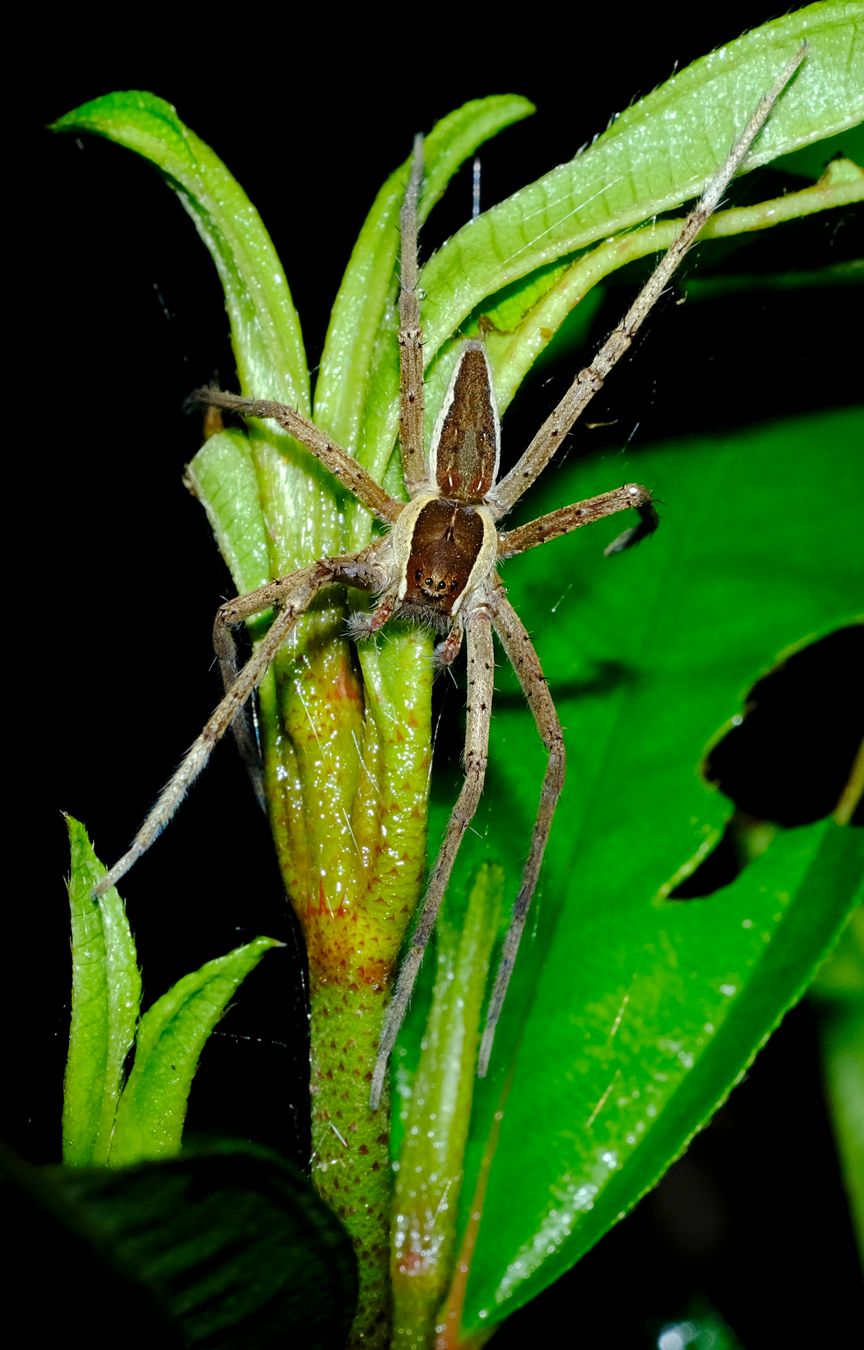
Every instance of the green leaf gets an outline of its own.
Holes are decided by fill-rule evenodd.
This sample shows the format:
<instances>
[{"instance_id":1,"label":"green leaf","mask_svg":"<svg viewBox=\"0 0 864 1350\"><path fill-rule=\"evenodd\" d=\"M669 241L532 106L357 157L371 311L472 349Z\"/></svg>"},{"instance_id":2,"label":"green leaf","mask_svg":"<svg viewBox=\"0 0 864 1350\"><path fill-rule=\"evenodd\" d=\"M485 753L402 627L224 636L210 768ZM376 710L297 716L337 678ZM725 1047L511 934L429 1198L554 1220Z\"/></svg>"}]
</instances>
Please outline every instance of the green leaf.
<instances>
[{"instance_id":1,"label":"green leaf","mask_svg":"<svg viewBox=\"0 0 864 1350\"><path fill-rule=\"evenodd\" d=\"M72 869L68 885L71 915L73 969L70 1038L64 1090L63 1125L63 1154L65 1162L79 1166L106 1163L123 1079L124 1062L134 1040L141 990L135 946L122 901L115 887L97 900L92 897L92 889L107 871L95 855L82 824L67 815Z\"/></svg>"},{"instance_id":2,"label":"green leaf","mask_svg":"<svg viewBox=\"0 0 864 1350\"><path fill-rule=\"evenodd\" d=\"M109 1160L116 1166L176 1153L179 1149L190 1087L206 1040L226 1010L232 995L268 950L282 945L275 940L261 937L203 965L199 970L182 978L146 1012L140 1023L136 1044L135 1063L119 1104Z\"/></svg>"},{"instance_id":3,"label":"green leaf","mask_svg":"<svg viewBox=\"0 0 864 1350\"><path fill-rule=\"evenodd\" d=\"M288 1344L315 1350L342 1350L356 1301L356 1260L347 1235L301 1174L272 1153L228 1144L217 1150L119 1169L17 1169L10 1212L8 1185L5 1212L39 1219L39 1245L25 1243L14 1259L24 1288L37 1289L49 1278L61 1295L66 1337L107 1345L109 1330L123 1344L158 1344L223 1347L227 1350ZM45 1251L57 1256L57 1266L46 1272ZM25 1235L38 1229L31 1223L22 1229Z\"/></svg>"},{"instance_id":4,"label":"green leaf","mask_svg":"<svg viewBox=\"0 0 864 1350\"><path fill-rule=\"evenodd\" d=\"M232 339L242 388L258 397L276 398L308 413L310 405L307 368L299 321L279 258L254 207L218 157L179 118L175 109L162 99L145 91L124 91L97 98L68 113L54 124L53 130L77 134L85 132L102 136L143 156L161 171L191 216L217 267L231 321Z\"/></svg>"},{"instance_id":5,"label":"green leaf","mask_svg":"<svg viewBox=\"0 0 864 1350\"><path fill-rule=\"evenodd\" d=\"M850 4L814 4L758 29L699 60L624 112L591 147L465 225L432 257L422 271L424 348L428 372L426 408L429 431L445 392L456 353L452 337L474 331L480 312L500 322L495 308L502 295L533 321L514 337L505 334L504 350L512 373L499 369L494 334L489 350L502 409L569 309L614 265L594 266L571 277L566 304L553 303L545 314L538 300L562 278L561 259L580 253L694 198L723 162L762 97L804 41L809 45L806 60L782 95L746 161L745 171L858 124L864 116L864 55L856 27L862 11L858 1ZM363 441L392 445L396 437L398 381L381 366L365 418ZM618 265L670 242L661 235L628 253L617 238L606 252L619 251ZM511 311L505 326L516 327ZM855 200L862 200L860 180ZM524 299L513 296L525 287Z\"/></svg>"},{"instance_id":6,"label":"green leaf","mask_svg":"<svg viewBox=\"0 0 864 1350\"><path fill-rule=\"evenodd\" d=\"M634 554L604 560L602 529L584 531L506 564L507 590L531 627L568 737L570 765L532 917L500 1025L489 1079L476 1093L460 1219L470 1263L467 1288L452 1295L465 1334L485 1331L568 1269L651 1186L715 1109L787 1008L801 994L861 892L864 848L860 834L823 823L782 834L730 887L702 901L675 903L660 898L688 861L705 855L721 835L732 808L698 773L705 748L740 710L748 689L790 646L849 622L860 599L858 574L848 546L859 530L861 414L845 413L764 428L721 441L672 446L639 455L638 474L667 504L662 531ZM466 838L462 874L480 857L502 861L515 897L543 764L534 729L519 707L512 677L501 671L486 797L476 837ZM535 491L531 515L592 493L635 472L618 460L566 466ZM486 1188L481 1221L474 1224L477 1188ZM421 1029L412 1024L405 1035L409 1058Z\"/></svg>"},{"instance_id":7,"label":"green leaf","mask_svg":"<svg viewBox=\"0 0 864 1350\"><path fill-rule=\"evenodd\" d=\"M286 402L308 416L311 406L308 371L299 322L280 260L255 208L214 152L181 122L172 106L150 93L133 91L111 94L81 106L54 124L55 130L99 134L142 155L159 168L193 220L216 265L224 292L240 386L245 392ZM339 533L339 519L331 482L287 436L258 425L250 433L250 462L257 481L258 511L268 520L267 549L260 581L289 573L301 564L293 540L302 521L318 554L334 550ZM251 545L243 540L231 544L240 555L248 555Z\"/></svg>"},{"instance_id":8,"label":"green leaf","mask_svg":"<svg viewBox=\"0 0 864 1350\"><path fill-rule=\"evenodd\" d=\"M213 533L239 594L244 594L270 581L267 529L253 457L248 438L238 431L226 431L209 437L185 472L187 485L205 509Z\"/></svg>"},{"instance_id":9,"label":"green leaf","mask_svg":"<svg viewBox=\"0 0 864 1350\"><path fill-rule=\"evenodd\" d=\"M494 326L485 343L495 372L496 392L500 410L505 410L534 364L565 321L570 329L583 320L583 312L592 308L582 298L593 299L602 280L631 261L661 253L673 244L681 225L680 219L651 223L631 232L624 240L617 237L599 245L570 264L547 267L508 287L484 314ZM827 209L852 205L864 199L864 171L846 159L830 164L816 185L748 206L716 212L701 232L701 242L759 231ZM440 379L441 361L436 368L435 385Z\"/></svg>"},{"instance_id":10,"label":"green leaf","mask_svg":"<svg viewBox=\"0 0 864 1350\"><path fill-rule=\"evenodd\" d=\"M470 890L467 907L457 918L451 905L437 929L437 969L429 1016L425 1025L420 1063L402 1087L407 1106L393 1142L399 1162L394 1195L393 1253L394 1342L433 1343L438 1311L450 1279L455 1235L453 1219L460 1198L464 1154L475 1082L474 1070L481 1031L481 1019L492 947L501 916L503 873L499 867L482 866Z\"/></svg>"},{"instance_id":11,"label":"green leaf","mask_svg":"<svg viewBox=\"0 0 864 1350\"><path fill-rule=\"evenodd\" d=\"M858 908L830 957L820 971L813 989L820 1005L825 1091L861 1261L864 1266L864 908Z\"/></svg>"},{"instance_id":12,"label":"green leaf","mask_svg":"<svg viewBox=\"0 0 864 1350\"><path fill-rule=\"evenodd\" d=\"M806 60L777 104L746 162L746 171L857 124L864 116L864 57L855 21L862 17L861 3L814 4L758 29L702 58L621 114L603 136L575 159L537 180L459 231L429 262L422 277L429 298L424 309L424 328L429 356L484 299L536 269L670 209L697 195L724 160L762 97L804 40L809 45Z\"/></svg>"}]
</instances>

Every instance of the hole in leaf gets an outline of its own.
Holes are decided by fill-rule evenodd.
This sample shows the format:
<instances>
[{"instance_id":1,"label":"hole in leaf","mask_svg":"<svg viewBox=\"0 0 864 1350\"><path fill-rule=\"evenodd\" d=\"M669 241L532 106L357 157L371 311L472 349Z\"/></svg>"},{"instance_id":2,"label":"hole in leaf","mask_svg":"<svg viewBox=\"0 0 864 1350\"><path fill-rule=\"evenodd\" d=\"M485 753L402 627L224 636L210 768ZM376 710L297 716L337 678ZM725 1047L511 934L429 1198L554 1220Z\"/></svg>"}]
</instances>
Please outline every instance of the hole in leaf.
<instances>
[{"instance_id":1,"label":"hole in leaf","mask_svg":"<svg viewBox=\"0 0 864 1350\"><path fill-rule=\"evenodd\" d=\"M792 827L815 822L833 813L847 784L864 735L864 624L841 629L789 656L751 688L742 718L708 753L703 768L704 776L734 802L736 809L719 843L705 860L669 894L669 899L680 900L704 897L731 883L746 865L767 848L776 826ZM860 800L850 823L864 824Z\"/></svg>"},{"instance_id":2,"label":"hole in leaf","mask_svg":"<svg viewBox=\"0 0 864 1350\"><path fill-rule=\"evenodd\" d=\"M743 719L707 754L704 775L735 802L738 808L755 818L787 826L807 824L831 814L848 780L864 731L864 625L846 627L797 652L757 682L748 695Z\"/></svg>"}]
</instances>

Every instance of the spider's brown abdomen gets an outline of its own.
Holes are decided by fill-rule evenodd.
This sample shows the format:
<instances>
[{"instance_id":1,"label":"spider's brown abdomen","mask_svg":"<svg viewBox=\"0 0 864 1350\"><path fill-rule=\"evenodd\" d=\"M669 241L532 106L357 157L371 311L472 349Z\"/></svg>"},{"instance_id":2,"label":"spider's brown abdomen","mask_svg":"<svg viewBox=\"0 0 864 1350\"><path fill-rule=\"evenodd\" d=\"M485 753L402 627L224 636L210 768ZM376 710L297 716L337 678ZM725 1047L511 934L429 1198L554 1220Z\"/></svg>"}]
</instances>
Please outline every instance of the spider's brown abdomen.
<instances>
[{"instance_id":1,"label":"spider's brown abdomen","mask_svg":"<svg viewBox=\"0 0 864 1350\"><path fill-rule=\"evenodd\" d=\"M441 499L428 502L421 511L415 523L406 571L406 587L403 604L432 606L442 615L450 615L456 603L465 591L484 542L484 522L478 511L453 501Z\"/></svg>"},{"instance_id":2,"label":"spider's brown abdomen","mask_svg":"<svg viewBox=\"0 0 864 1350\"><path fill-rule=\"evenodd\" d=\"M488 358L482 342L474 340L465 342L437 421L433 442L432 468L439 490L445 497L466 504L482 502L494 484L498 471L500 430Z\"/></svg>"}]
</instances>

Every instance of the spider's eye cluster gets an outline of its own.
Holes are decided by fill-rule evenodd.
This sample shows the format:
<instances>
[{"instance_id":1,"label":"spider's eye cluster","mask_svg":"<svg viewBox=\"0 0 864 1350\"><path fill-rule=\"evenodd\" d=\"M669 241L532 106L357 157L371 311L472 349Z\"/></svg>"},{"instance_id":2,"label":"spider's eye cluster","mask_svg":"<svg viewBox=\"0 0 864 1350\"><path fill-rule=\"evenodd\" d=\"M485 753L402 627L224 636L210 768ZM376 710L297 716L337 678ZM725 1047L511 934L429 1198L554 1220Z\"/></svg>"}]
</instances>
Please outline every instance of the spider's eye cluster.
<instances>
[{"instance_id":1,"label":"spider's eye cluster","mask_svg":"<svg viewBox=\"0 0 864 1350\"><path fill-rule=\"evenodd\" d=\"M415 524L405 576L407 581L406 602L412 605L427 606L439 615L450 614L453 606L466 587L483 541L483 526L481 518L474 509L451 501L439 499L427 503L419 514Z\"/></svg>"},{"instance_id":2,"label":"spider's eye cluster","mask_svg":"<svg viewBox=\"0 0 864 1350\"><path fill-rule=\"evenodd\" d=\"M418 587L424 591L430 598L434 598L436 592L440 594L449 589L451 593L457 590L459 586L459 580L455 577L451 577L448 585L447 581L440 577L436 580L435 576L429 574L424 577L422 568L416 567L414 574L414 580Z\"/></svg>"}]
</instances>

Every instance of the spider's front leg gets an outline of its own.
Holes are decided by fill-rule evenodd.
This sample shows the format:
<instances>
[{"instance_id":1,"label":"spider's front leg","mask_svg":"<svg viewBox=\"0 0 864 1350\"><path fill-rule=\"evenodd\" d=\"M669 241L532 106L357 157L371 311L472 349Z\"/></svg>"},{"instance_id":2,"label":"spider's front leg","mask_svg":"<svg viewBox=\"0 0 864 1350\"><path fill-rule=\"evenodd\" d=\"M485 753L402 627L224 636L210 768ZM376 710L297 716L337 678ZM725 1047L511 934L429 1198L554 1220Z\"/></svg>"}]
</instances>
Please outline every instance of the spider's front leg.
<instances>
[{"instance_id":1,"label":"spider's front leg","mask_svg":"<svg viewBox=\"0 0 864 1350\"><path fill-rule=\"evenodd\" d=\"M565 753L561 726L538 657L524 626L501 588L494 592L493 623L518 678L549 756L528 856L501 956L478 1058L478 1073L482 1078L487 1071L496 1029L537 882L557 803L564 783ZM658 518L650 491L640 484L627 484L620 488L559 509L498 536L498 559L506 559L618 512L635 508L640 520L622 533L604 550L608 556L635 545L657 528Z\"/></svg>"},{"instance_id":2,"label":"spider's front leg","mask_svg":"<svg viewBox=\"0 0 864 1350\"><path fill-rule=\"evenodd\" d=\"M608 557L635 545L657 529L659 519L650 491L640 484L627 484L622 487L570 505L539 517L516 529L499 534L498 554L500 561L509 558L620 511L635 509L639 516L639 523L620 533L604 551Z\"/></svg>"},{"instance_id":3,"label":"spider's front leg","mask_svg":"<svg viewBox=\"0 0 864 1350\"><path fill-rule=\"evenodd\" d=\"M554 814L564 783L566 760L562 728L537 655L528 633L502 589L495 591L493 622L498 636L515 670L548 756L539 805L519 892L515 901L487 1014L487 1020L478 1057L478 1075L484 1077L487 1071L497 1024L517 955L528 912L537 884Z\"/></svg>"},{"instance_id":4,"label":"spider's front leg","mask_svg":"<svg viewBox=\"0 0 864 1350\"><path fill-rule=\"evenodd\" d=\"M381 587L381 570L376 560L379 545L373 544L359 554L322 560L221 606L214 627L214 641L227 691L136 834L130 848L93 889L94 897L103 894L118 882L153 843L172 818L186 794L208 762L212 750L230 728L277 655L300 616L306 611L323 588L340 583L362 590L375 590ZM231 628L271 608L277 611L272 625L245 665L238 672ZM252 745L248 731L240 739L241 751Z\"/></svg>"}]
</instances>

